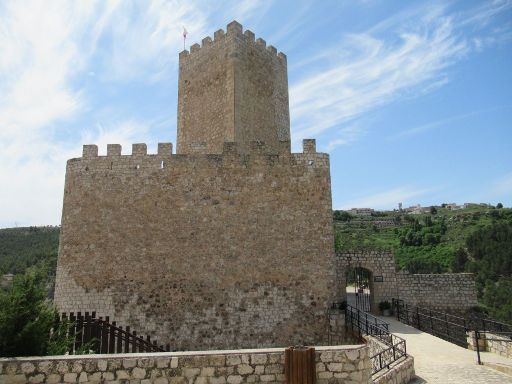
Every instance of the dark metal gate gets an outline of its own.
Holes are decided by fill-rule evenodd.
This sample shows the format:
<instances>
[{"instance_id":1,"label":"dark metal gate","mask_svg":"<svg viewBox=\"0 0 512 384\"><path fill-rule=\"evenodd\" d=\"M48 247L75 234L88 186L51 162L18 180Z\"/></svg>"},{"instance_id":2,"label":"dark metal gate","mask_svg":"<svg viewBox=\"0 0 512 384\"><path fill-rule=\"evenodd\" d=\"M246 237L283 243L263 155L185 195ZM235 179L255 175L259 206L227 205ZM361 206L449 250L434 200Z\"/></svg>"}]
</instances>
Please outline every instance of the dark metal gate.
<instances>
[{"instance_id":1,"label":"dark metal gate","mask_svg":"<svg viewBox=\"0 0 512 384\"><path fill-rule=\"evenodd\" d=\"M367 269L360 267L353 267L348 271L347 282L348 285L353 285L353 290L354 296L353 301L349 304L362 311L367 312L371 312L371 295L370 291L371 273ZM347 293L349 294L352 292L348 291Z\"/></svg>"}]
</instances>

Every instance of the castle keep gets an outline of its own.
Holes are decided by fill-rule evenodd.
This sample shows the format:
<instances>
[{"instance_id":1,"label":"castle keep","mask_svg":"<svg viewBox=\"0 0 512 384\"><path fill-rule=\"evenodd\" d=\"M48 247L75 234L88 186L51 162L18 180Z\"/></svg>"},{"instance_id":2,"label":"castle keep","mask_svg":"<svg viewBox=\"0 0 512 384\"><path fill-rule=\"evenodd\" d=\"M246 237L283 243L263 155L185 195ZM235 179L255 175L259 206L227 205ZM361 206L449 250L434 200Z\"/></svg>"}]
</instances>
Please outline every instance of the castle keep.
<instances>
[{"instance_id":1,"label":"castle keep","mask_svg":"<svg viewBox=\"0 0 512 384\"><path fill-rule=\"evenodd\" d=\"M314 140L304 140L302 153L291 153L286 56L242 28L240 24L232 22L228 27L180 54L177 155L172 153L172 143L159 143L157 154L147 154L146 144L133 144L131 155L123 154L120 145L108 144L106 156L98 156L98 146L85 144L82 157L69 160L67 164L60 245L56 280L55 303L61 312L93 311L170 345L174 349L222 349L281 346L293 344L323 344L325 335L327 309L337 292L333 243L329 156L316 151Z\"/></svg>"},{"instance_id":2,"label":"castle keep","mask_svg":"<svg viewBox=\"0 0 512 384\"><path fill-rule=\"evenodd\" d=\"M236 142L240 151L244 153L248 153L252 141L263 141L270 152L279 153L290 139L290 131L286 56L271 46L266 47L266 42L260 38L256 40L254 34L250 31L242 32L242 26L235 22L228 25L227 34L222 30L215 32L214 41L209 37L202 39L202 46L194 43L189 52L185 51L180 54L178 106L178 127L177 154L199 153L222 154L224 142Z\"/></svg>"}]
</instances>

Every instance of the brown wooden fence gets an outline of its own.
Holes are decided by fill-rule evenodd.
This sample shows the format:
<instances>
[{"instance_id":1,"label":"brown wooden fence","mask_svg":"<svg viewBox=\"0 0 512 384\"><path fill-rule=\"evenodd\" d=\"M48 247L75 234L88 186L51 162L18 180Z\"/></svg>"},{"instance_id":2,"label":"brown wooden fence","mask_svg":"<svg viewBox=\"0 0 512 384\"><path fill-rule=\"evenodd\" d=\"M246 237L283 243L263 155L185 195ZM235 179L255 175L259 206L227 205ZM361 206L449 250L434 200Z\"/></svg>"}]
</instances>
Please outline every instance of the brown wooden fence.
<instances>
[{"instance_id":1,"label":"brown wooden fence","mask_svg":"<svg viewBox=\"0 0 512 384\"><path fill-rule=\"evenodd\" d=\"M104 320L102 317L96 318L96 312L75 313L72 312L68 314L62 312L61 321L69 321L69 335L74 335L74 341L68 353L75 354L83 352L84 348L98 354L126 353L145 352L159 352L170 351L170 346L157 345L156 340L151 340L150 336L139 336L136 331L132 331L128 325L125 329L114 322L110 323L108 315Z\"/></svg>"},{"instance_id":2,"label":"brown wooden fence","mask_svg":"<svg viewBox=\"0 0 512 384\"><path fill-rule=\"evenodd\" d=\"M285 350L285 375L287 384L315 384L316 378L315 349L310 347L290 347Z\"/></svg>"}]
</instances>

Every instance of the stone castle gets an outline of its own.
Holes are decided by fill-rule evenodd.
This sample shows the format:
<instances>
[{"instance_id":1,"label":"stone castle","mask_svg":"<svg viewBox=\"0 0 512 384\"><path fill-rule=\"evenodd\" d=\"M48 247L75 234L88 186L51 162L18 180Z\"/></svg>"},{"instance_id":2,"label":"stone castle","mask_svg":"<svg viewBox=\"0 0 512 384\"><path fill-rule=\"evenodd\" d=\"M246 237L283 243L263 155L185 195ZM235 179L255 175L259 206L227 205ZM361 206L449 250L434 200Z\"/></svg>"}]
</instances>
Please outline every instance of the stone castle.
<instances>
[{"instance_id":1,"label":"stone castle","mask_svg":"<svg viewBox=\"0 0 512 384\"><path fill-rule=\"evenodd\" d=\"M179 55L178 126L176 155L171 143L159 143L157 154L148 154L146 144L133 144L131 155L123 154L120 144L108 144L106 156L98 156L98 146L85 144L82 157L69 160L67 166L54 304L63 312L94 312L159 340L177 350L195 350L320 345L327 343L330 323L328 311L333 302L346 300L346 271L355 267L370 270L371 311L375 312L380 301L400 298L411 304L458 312L477 304L473 278L470 274L418 275L396 273L393 256L376 252L334 255L329 155L316 152L315 140L304 140L302 153L291 153L286 56L242 28L238 22L231 22L226 31L220 30Z\"/></svg>"},{"instance_id":2,"label":"stone castle","mask_svg":"<svg viewBox=\"0 0 512 384\"><path fill-rule=\"evenodd\" d=\"M131 155L123 155L119 144L107 145L107 156L98 156L98 146L85 144L82 157L69 160L67 164L60 245L56 280L55 303L61 312L96 311L97 315L110 318L181 350L264 347L298 344L320 344L325 336L326 310L337 294L332 219L329 155L315 151L315 140L304 140L302 153L291 153L286 56L242 28L238 22L231 22L226 29L215 32L214 39L208 37L180 54L179 71L177 155L172 153L172 143L159 143L157 154L147 154L146 144L133 144Z\"/></svg>"}]
</instances>

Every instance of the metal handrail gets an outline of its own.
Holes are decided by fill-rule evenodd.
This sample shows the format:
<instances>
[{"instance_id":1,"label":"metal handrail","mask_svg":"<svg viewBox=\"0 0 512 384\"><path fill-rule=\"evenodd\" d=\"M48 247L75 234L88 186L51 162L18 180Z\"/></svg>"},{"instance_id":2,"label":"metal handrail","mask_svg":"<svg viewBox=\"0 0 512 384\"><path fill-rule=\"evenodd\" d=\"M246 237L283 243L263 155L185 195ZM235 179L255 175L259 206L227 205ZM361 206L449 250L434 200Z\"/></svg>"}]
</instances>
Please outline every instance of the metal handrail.
<instances>
[{"instance_id":1,"label":"metal handrail","mask_svg":"<svg viewBox=\"0 0 512 384\"><path fill-rule=\"evenodd\" d=\"M449 341L464 347L467 345L466 335L467 329L467 321L463 317L452 315L438 311L407 305L402 300L392 299L392 307L398 320L404 323L415 327L421 330Z\"/></svg>"},{"instance_id":2,"label":"metal handrail","mask_svg":"<svg viewBox=\"0 0 512 384\"><path fill-rule=\"evenodd\" d=\"M487 331L483 331L475 330L474 332L475 336L475 340L477 356L477 363L482 366L480 351L480 345L479 341L481 337L479 336L482 334L487 334L496 335L498 336L503 335L507 336L511 339L510 340L506 339L488 338L490 337L484 336L486 340L491 341L508 342L512 342L512 332L507 332Z\"/></svg>"},{"instance_id":3,"label":"metal handrail","mask_svg":"<svg viewBox=\"0 0 512 384\"><path fill-rule=\"evenodd\" d=\"M470 328L475 328L484 331L488 330L494 332L512 332L512 325L483 317L481 318L470 317L469 321L472 327ZM483 325L479 328L475 323L479 322ZM493 327L489 327L490 324Z\"/></svg>"},{"instance_id":4,"label":"metal handrail","mask_svg":"<svg viewBox=\"0 0 512 384\"><path fill-rule=\"evenodd\" d=\"M492 332L497 333L506 330L512 332L512 325L499 322L491 319L480 317L463 317L415 306L411 306L398 299L392 299L392 307L398 320L426 332L442 338L461 346L467 347L467 332L472 331L478 331L479 333Z\"/></svg>"},{"instance_id":5,"label":"metal handrail","mask_svg":"<svg viewBox=\"0 0 512 384\"><path fill-rule=\"evenodd\" d=\"M360 313L364 314L361 317L364 319L365 323L370 323L383 328L387 331L389 332L389 323L388 323L373 315L367 312L364 312L352 306L347 304L346 307L346 311L355 312L360 314Z\"/></svg>"},{"instance_id":6,"label":"metal handrail","mask_svg":"<svg viewBox=\"0 0 512 384\"><path fill-rule=\"evenodd\" d=\"M370 357L372 364L372 376L379 372L385 368L390 369L390 365L403 357L407 357L406 343L404 339L399 339L401 340L396 343ZM386 356L390 356L391 353L394 358L386 360Z\"/></svg>"},{"instance_id":7,"label":"metal handrail","mask_svg":"<svg viewBox=\"0 0 512 384\"><path fill-rule=\"evenodd\" d=\"M349 305L345 306L345 318L346 325L350 324L353 332L356 327L360 337L364 335L372 336L376 338L387 347L370 357L372 364L372 376L386 368L389 369L391 364L407 356L406 341L403 339L389 332L389 324L374 316Z\"/></svg>"}]
</instances>

